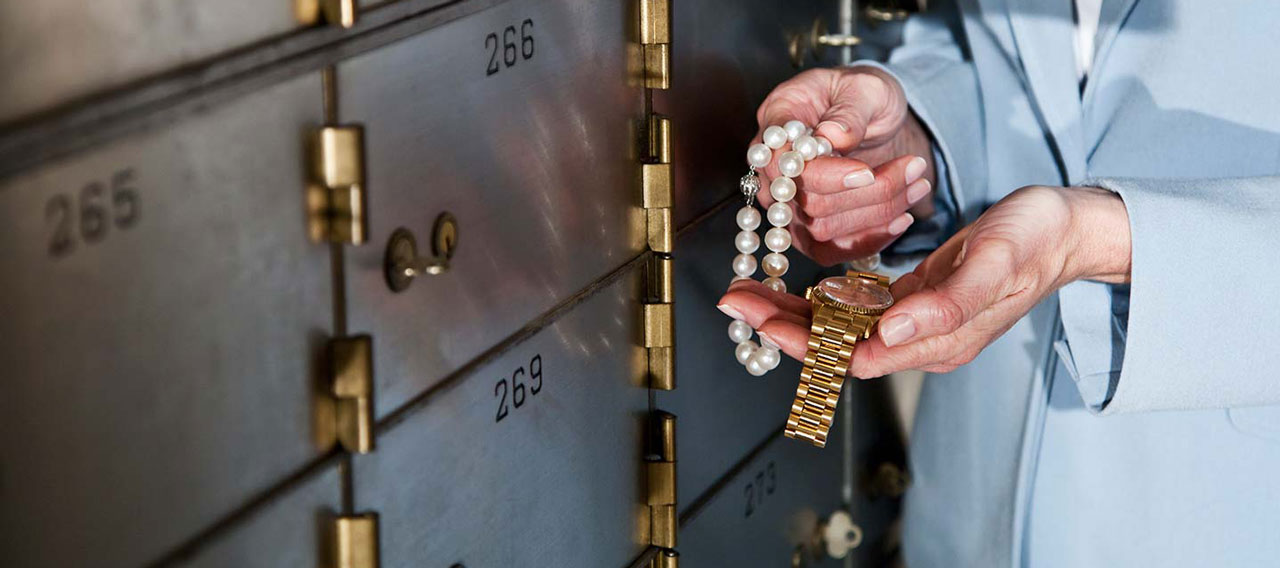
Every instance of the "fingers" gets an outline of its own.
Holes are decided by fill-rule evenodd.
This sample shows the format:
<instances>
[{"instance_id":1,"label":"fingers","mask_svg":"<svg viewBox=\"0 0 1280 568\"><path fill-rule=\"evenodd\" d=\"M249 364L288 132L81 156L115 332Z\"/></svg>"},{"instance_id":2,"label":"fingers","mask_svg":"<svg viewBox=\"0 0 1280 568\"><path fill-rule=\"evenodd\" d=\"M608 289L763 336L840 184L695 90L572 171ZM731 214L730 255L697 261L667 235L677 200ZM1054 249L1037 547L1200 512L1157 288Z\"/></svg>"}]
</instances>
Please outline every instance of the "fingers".
<instances>
[{"instance_id":1,"label":"fingers","mask_svg":"<svg viewBox=\"0 0 1280 568\"><path fill-rule=\"evenodd\" d=\"M876 170L876 179L870 186L829 195L817 194L807 189L800 194L801 210L812 219L806 225L816 240L827 241L869 228L889 227L905 230L910 223L910 216L904 217L910 207L930 195L932 188L927 180L920 178L925 160L912 156L903 156L886 163ZM900 218L896 227L892 224Z\"/></svg>"},{"instance_id":2,"label":"fingers","mask_svg":"<svg viewBox=\"0 0 1280 568\"><path fill-rule=\"evenodd\" d=\"M885 345L891 347L955 332L982 312L1009 295L1008 288L1015 279L1015 261L1009 250L997 243L990 242L974 251L961 251L955 256L960 265L947 277L934 285L923 287L902 299L886 312L879 324L879 333Z\"/></svg>"},{"instance_id":3,"label":"fingers","mask_svg":"<svg viewBox=\"0 0 1280 568\"><path fill-rule=\"evenodd\" d=\"M869 229L827 241L818 241L802 226L792 225L793 246L822 266L830 266L858 258L866 257L881 251L901 235L910 225L914 218L906 214L906 223L898 226L886 226Z\"/></svg>"},{"instance_id":4,"label":"fingers","mask_svg":"<svg viewBox=\"0 0 1280 568\"><path fill-rule=\"evenodd\" d=\"M762 341L774 343L786 354L798 359L804 358L810 324L809 303L796 296L774 291L756 281L744 280L731 284L730 291L721 298L717 307L729 316L746 322L757 331Z\"/></svg>"},{"instance_id":5,"label":"fingers","mask_svg":"<svg viewBox=\"0 0 1280 568\"><path fill-rule=\"evenodd\" d=\"M787 355L797 360L803 360L807 349L808 338L810 333L810 324L806 317L802 323L787 319L775 319L766 321L757 330L758 335L765 341L775 344Z\"/></svg>"}]
</instances>

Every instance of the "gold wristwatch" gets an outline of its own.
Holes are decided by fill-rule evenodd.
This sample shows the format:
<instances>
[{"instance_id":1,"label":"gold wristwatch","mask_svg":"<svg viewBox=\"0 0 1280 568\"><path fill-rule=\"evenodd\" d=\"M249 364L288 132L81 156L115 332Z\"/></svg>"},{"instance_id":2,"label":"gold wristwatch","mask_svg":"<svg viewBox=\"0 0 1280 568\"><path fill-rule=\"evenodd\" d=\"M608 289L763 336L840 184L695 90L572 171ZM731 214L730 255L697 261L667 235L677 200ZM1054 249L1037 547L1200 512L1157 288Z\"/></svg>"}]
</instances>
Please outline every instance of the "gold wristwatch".
<instances>
[{"instance_id":1,"label":"gold wristwatch","mask_svg":"<svg viewBox=\"0 0 1280 568\"><path fill-rule=\"evenodd\" d=\"M844 276L827 278L806 290L805 296L812 304L812 324L799 384L784 432L787 437L805 440L824 448L856 342L869 337L882 313L893 304L888 277L869 272L850 271Z\"/></svg>"}]
</instances>

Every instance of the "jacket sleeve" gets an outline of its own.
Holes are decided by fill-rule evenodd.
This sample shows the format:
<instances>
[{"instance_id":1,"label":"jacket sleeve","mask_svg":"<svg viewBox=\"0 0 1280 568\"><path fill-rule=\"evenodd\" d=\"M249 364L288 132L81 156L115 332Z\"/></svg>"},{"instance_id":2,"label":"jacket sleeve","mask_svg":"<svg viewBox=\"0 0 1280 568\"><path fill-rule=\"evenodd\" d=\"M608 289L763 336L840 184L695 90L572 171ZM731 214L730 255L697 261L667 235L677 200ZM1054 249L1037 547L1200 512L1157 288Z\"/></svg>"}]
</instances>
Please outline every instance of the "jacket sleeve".
<instances>
[{"instance_id":1,"label":"jacket sleeve","mask_svg":"<svg viewBox=\"0 0 1280 568\"><path fill-rule=\"evenodd\" d=\"M893 51L887 64L864 59L852 65L876 67L895 77L903 88L912 111L933 140L939 182L935 192L936 218L917 221L907 233L884 252L887 264L892 264L892 257L918 257L937 247L962 225L965 217L963 192L966 187L985 188L987 161L985 149L980 95L974 66L965 44L963 28L958 10L951 3L938 2L929 12L912 16L904 25L902 45Z\"/></svg>"},{"instance_id":2,"label":"jacket sleeve","mask_svg":"<svg viewBox=\"0 0 1280 568\"><path fill-rule=\"evenodd\" d=\"M1114 191L1123 199L1130 219L1132 246L1131 284L1122 287L1087 281L1071 283L1058 293L1065 336L1056 346L1090 410L1103 414L1158 410L1226 408L1280 403L1280 295L1280 256L1280 176L1225 179L1094 179L1080 184Z\"/></svg>"}]
</instances>

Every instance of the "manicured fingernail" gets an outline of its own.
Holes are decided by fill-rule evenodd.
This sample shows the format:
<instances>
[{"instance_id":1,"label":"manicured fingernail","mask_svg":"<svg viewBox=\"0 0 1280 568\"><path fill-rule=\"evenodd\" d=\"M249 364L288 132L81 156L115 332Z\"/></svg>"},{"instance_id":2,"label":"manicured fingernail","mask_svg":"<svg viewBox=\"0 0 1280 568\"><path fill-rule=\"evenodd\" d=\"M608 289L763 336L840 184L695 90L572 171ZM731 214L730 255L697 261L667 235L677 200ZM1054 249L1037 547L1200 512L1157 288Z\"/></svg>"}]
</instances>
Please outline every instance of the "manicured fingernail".
<instances>
[{"instance_id":1,"label":"manicured fingernail","mask_svg":"<svg viewBox=\"0 0 1280 568\"><path fill-rule=\"evenodd\" d=\"M725 314L732 318L736 320L744 320L744 319L741 313L731 306L727 304L720 304L716 307Z\"/></svg>"},{"instance_id":2,"label":"manicured fingernail","mask_svg":"<svg viewBox=\"0 0 1280 568\"><path fill-rule=\"evenodd\" d=\"M855 188L864 187L872 184L875 180L874 174L869 169L860 169L846 175L843 179L843 186L847 188Z\"/></svg>"},{"instance_id":3,"label":"manicured fingernail","mask_svg":"<svg viewBox=\"0 0 1280 568\"><path fill-rule=\"evenodd\" d=\"M919 179L923 174L927 166L927 163L924 158L916 156L905 167L904 173L905 175L905 182L908 184L912 183Z\"/></svg>"},{"instance_id":4,"label":"manicured fingernail","mask_svg":"<svg viewBox=\"0 0 1280 568\"><path fill-rule=\"evenodd\" d=\"M887 232L891 235L895 236L904 233L911 225L914 221L914 217L909 213L905 213L891 221L887 227Z\"/></svg>"},{"instance_id":5,"label":"manicured fingernail","mask_svg":"<svg viewBox=\"0 0 1280 568\"><path fill-rule=\"evenodd\" d=\"M879 330L879 334L884 344L889 347L903 343L911 339L916 331L914 319L910 314L898 314L879 322L878 326Z\"/></svg>"},{"instance_id":6,"label":"manicured fingernail","mask_svg":"<svg viewBox=\"0 0 1280 568\"><path fill-rule=\"evenodd\" d=\"M823 121L815 126L815 131L821 131L824 125L830 125L844 133L846 133L849 131L848 127L841 123L834 121Z\"/></svg>"},{"instance_id":7,"label":"manicured fingernail","mask_svg":"<svg viewBox=\"0 0 1280 568\"><path fill-rule=\"evenodd\" d=\"M920 179L907 187L906 196L909 204L914 205L930 193L931 185L927 179Z\"/></svg>"},{"instance_id":8,"label":"manicured fingernail","mask_svg":"<svg viewBox=\"0 0 1280 568\"><path fill-rule=\"evenodd\" d=\"M757 335L759 336L762 345L771 347L775 349L780 349L779 345L768 335L757 330Z\"/></svg>"}]
</instances>

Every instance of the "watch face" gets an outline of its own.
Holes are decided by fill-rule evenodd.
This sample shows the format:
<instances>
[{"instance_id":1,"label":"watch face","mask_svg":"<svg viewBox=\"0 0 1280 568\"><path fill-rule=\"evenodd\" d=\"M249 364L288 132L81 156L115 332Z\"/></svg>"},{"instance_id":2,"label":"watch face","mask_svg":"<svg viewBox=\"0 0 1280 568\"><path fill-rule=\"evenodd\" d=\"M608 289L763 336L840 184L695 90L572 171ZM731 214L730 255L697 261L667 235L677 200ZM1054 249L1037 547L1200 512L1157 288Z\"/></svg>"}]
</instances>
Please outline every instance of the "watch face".
<instances>
[{"instance_id":1,"label":"watch face","mask_svg":"<svg viewBox=\"0 0 1280 568\"><path fill-rule=\"evenodd\" d=\"M817 285L817 289L833 300L855 307L870 310L885 310L893 304L893 298L887 289L860 278L845 276L825 278Z\"/></svg>"}]
</instances>

